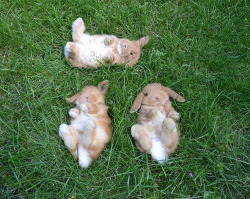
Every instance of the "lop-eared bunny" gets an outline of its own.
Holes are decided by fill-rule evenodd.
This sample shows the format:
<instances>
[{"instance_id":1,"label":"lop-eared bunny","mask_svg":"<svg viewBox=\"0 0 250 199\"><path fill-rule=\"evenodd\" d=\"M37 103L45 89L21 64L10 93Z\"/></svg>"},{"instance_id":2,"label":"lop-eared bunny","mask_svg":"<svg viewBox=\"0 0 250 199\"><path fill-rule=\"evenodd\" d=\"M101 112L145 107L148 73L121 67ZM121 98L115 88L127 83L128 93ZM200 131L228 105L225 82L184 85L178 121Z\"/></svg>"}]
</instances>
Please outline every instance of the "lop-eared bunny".
<instances>
[{"instance_id":1,"label":"lop-eared bunny","mask_svg":"<svg viewBox=\"0 0 250 199\"><path fill-rule=\"evenodd\" d=\"M79 158L79 165L84 168L86 168L91 164L93 160L97 159L107 143L111 140L111 121L108 115L108 108L105 104L105 94L107 91L109 82L110 81L106 80L99 83L97 87L93 86L88 86L82 89L82 91L67 99L68 102L75 103L76 107L69 110L69 114L71 118L70 125L65 124L61 124L59 128L59 136L63 139L65 144L69 149L73 156L77 159Z\"/></svg>"},{"instance_id":2,"label":"lop-eared bunny","mask_svg":"<svg viewBox=\"0 0 250 199\"><path fill-rule=\"evenodd\" d=\"M91 67L96 68L102 64L107 64L120 65L125 64L130 67L136 64L140 58L140 54L141 48L147 44L149 40L149 36L144 37L136 41L131 41L127 39L120 39L113 35L91 35L84 33L85 29L85 26L82 18L78 18L72 25L72 34L73 42L67 42L65 47L64 52L66 58L72 65L76 67L83 68Z\"/></svg>"},{"instance_id":3,"label":"lop-eared bunny","mask_svg":"<svg viewBox=\"0 0 250 199\"><path fill-rule=\"evenodd\" d=\"M179 143L179 133L177 121L179 120L179 115L172 106L170 99L171 98L175 99L179 102L183 102L186 100L174 91L169 88L165 87L158 83L152 83L143 88L142 92L139 93L134 102L130 111L132 113L140 109L137 119L137 124L132 126L131 131L132 136L135 140L136 146L141 152L145 152L151 154L153 159L160 163L164 163L167 159L170 154L174 152L177 147Z\"/></svg>"}]
</instances>

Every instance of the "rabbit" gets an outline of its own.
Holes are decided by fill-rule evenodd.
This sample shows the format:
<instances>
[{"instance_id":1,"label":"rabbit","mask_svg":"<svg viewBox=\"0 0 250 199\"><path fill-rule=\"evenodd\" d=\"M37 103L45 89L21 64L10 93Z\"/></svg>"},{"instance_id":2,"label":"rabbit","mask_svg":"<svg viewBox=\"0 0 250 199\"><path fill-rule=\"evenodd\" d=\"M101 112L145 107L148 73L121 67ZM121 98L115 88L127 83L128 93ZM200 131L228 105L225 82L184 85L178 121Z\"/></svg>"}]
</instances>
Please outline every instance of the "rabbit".
<instances>
[{"instance_id":1,"label":"rabbit","mask_svg":"<svg viewBox=\"0 0 250 199\"><path fill-rule=\"evenodd\" d=\"M148 153L152 155L152 158L162 164L165 163L169 155L174 152L177 147L179 143L179 130L177 121L179 120L179 114L173 107L170 98L176 99L179 102L183 102L186 100L174 91L169 88L165 87L158 83L151 83L144 87L138 95L135 100L131 108L130 113L134 113L135 111L139 110L137 120L137 124L133 125L131 129L131 134L135 141L136 146L139 151Z\"/></svg>"},{"instance_id":2,"label":"rabbit","mask_svg":"<svg viewBox=\"0 0 250 199\"><path fill-rule=\"evenodd\" d=\"M97 159L107 143L111 140L111 121L108 114L108 108L105 103L105 94L107 91L109 83L110 81L106 80L99 83L98 86L88 86L82 89L82 91L69 98L66 99L68 102L76 104L76 107L69 110L69 114L71 118L70 125L65 124L61 124L59 128L59 135L63 140L65 144L69 149L75 159L79 159L79 165L83 168L88 168L93 160Z\"/></svg>"},{"instance_id":3,"label":"rabbit","mask_svg":"<svg viewBox=\"0 0 250 199\"><path fill-rule=\"evenodd\" d=\"M64 49L64 53L67 60L74 66L80 68L84 68L91 67L96 68L103 64L103 65L107 64L120 65L125 64L130 67L134 66L138 62L140 55L141 48L147 44L149 40L149 36L144 37L136 41L131 41L127 39L120 39L113 35L91 35L84 33L86 29L82 18L78 18L73 22L72 29L72 36L73 42L67 42L67 43Z\"/></svg>"}]
</instances>

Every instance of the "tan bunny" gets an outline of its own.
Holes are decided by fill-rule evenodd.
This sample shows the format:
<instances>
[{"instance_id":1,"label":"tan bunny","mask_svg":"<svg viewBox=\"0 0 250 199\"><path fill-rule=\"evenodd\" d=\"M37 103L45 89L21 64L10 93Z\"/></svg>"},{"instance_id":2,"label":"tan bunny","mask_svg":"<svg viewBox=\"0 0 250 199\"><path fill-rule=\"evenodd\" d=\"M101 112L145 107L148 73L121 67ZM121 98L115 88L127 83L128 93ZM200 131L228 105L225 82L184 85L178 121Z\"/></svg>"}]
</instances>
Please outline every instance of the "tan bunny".
<instances>
[{"instance_id":1,"label":"tan bunny","mask_svg":"<svg viewBox=\"0 0 250 199\"><path fill-rule=\"evenodd\" d=\"M170 97L177 100L179 102L183 102L186 100L174 91L169 88L165 87L158 83L152 83L143 88L142 92L139 93L134 102L130 111L132 113L140 109L137 119L137 124L132 126L131 131L132 136L135 140L136 146L141 152L145 152L151 154L153 159L160 163L164 163L167 159L170 154L174 152L177 147L179 143L179 134L178 125L179 115L171 105Z\"/></svg>"},{"instance_id":2,"label":"tan bunny","mask_svg":"<svg viewBox=\"0 0 250 199\"><path fill-rule=\"evenodd\" d=\"M81 92L67 99L68 102L74 102L76 105L76 107L69 110L69 114L71 118L70 125L65 124L61 124L59 128L59 136L63 139L65 144L69 149L75 158L78 159L79 157L79 164L82 168L86 168L90 165L93 160L97 159L107 143L111 140L111 121L108 115L108 108L105 104L105 94L107 91L109 82L110 81L106 80L99 83L97 87L93 86L84 87Z\"/></svg>"},{"instance_id":3,"label":"tan bunny","mask_svg":"<svg viewBox=\"0 0 250 199\"><path fill-rule=\"evenodd\" d=\"M72 34L73 42L68 42L65 47L64 52L66 58L72 65L76 67L83 68L91 67L96 68L103 64L107 64L120 65L125 64L130 67L136 64L140 58L140 54L141 48L147 44L149 40L149 36L144 37L137 41L131 41L127 39L120 39L115 36L111 35L91 35L84 33L85 29L85 26L82 18L78 18L72 25Z\"/></svg>"}]
</instances>

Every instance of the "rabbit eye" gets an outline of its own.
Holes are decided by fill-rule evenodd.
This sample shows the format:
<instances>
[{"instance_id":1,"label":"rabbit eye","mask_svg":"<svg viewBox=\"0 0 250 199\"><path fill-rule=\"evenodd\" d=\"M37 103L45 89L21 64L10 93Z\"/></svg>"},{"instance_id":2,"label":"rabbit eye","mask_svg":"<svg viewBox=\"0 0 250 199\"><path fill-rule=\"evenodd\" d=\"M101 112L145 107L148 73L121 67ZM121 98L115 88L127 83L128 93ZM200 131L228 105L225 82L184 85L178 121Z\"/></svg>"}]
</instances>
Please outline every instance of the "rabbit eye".
<instances>
[{"instance_id":1,"label":"rabbit eye","mask_svg":"<svg viewBox=\"0 0 250 199\"><path fill-rule=\"evenodd\" d=\"M145 96L148 96L148 93L144 93Z\"/></svg>"},{"instance_id":2,"label":"rabbit eye","mask_svg":"<svg viewBox=\"0 0 250 199\"><path fill-rule=\"evenodd\" d=\"M130 55L133 55L133 53L130 53Z\"/></svg>"}]
</instances>

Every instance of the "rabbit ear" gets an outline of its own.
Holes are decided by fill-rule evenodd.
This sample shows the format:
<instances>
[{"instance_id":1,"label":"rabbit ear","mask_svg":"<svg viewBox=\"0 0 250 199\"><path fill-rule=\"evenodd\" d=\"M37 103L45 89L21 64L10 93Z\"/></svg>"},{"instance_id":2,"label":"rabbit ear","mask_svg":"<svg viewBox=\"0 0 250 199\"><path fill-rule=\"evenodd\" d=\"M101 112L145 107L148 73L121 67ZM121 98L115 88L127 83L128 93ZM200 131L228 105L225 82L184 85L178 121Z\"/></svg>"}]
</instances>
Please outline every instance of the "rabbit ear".
<instances>
[{"instance_id":1,"label":"rabbit ear","mask_svg":"<svg viewBox=\"0 0 250 199\"><path fill-rule=\"evenodd\" d=\"M140 108L142 101L144 97L144 96L143 92L140 92L137 96L134 102L133 103L133 104L130 110L130 113L134 113L135 112Z\"/></svg>"},{"instance_id":2,"label":"rabbit ear","mask_svg":"<svg viewBox=\"0 0 250 199\"><path fill-rule=\"evenodd\" d=\"M177 100L179 102L185 102L185 99L180 95L171 89L167 87L162 86L162 89L166 91L172 98Z\"/></svg>"},{"instance_id":3,"label":"rabbit ear","mask_svg":"<svg viewBox=\"0 0 250 199\"><path fill-rule=\"evenodd\" d=\"M143 47L148 43L149 39L149 35L147 35L147 36L142 38L138 40L140 47Z\"/></svg>"},{"instance_id":4,"label":"rabbit ear","mask_svg":"<svg viewBox=\"0 0 250 199\"><path fill-rule=\"evenodd\" d=\"M104 94L107 92L109 84L109 81L107 80L103 80L105 81L100 82L97 87L98 87L99 90Z\"/></svg>"},{"instance_id":5,"label":"rabbit ear","mask_svg":"<svg viewBox=\"0 0 250 199\"><path fill-rule=\"evenodd\" d=\"M80 96L80 93L78 93L73 96L69 98L66 98L67 102L72 103Z\"/></svg>"}]
</instances>

